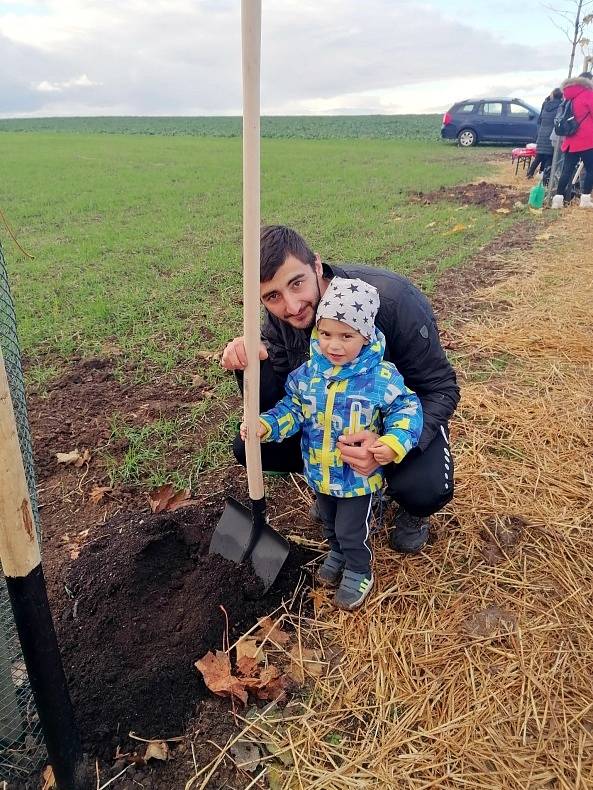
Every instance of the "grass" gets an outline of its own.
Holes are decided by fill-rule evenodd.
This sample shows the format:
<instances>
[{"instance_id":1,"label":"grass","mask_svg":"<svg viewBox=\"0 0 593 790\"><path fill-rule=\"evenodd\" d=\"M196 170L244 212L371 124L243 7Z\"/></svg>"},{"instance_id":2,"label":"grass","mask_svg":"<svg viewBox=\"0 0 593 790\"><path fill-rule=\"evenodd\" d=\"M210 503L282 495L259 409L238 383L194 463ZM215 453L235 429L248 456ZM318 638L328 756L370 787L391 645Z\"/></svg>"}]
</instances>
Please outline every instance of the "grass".
<instances>
[{"instance_id":1,"label":"grass","mask_svg":"<svg viewBox=\"0 0 593 790\"><path fill-rule=\"evenodd\" d=\"M439 139L442 114L420 115L306 116L287 116L261 117L261 133L263 137L316 139L345 138L370 138ZM18 119L0 119L0 132L60 132L86 134L92 133L111 134L142 134L171 136L186 135L217 137L240 137L242 133L242 118L236 117L98 117Z\"/></svg>"},{"instance_id":2,"label":"grass","mask_svg":"<svg viewBox=\"0 0 593 790\"><path fill-rule=\"evenodd\" d=\"M4 134L5 170L0 187L0 201L23 246L36 256L34 261L18 260L14 246L6 249L23 351L33 359L48 355L64 360L74 354L100 354L115 346L126 359L148 359L165 369L193 359L197 349L217 349L241 327L241 158L240 141L189 137L49 134L20 135ZM459 263L509 224L510 220L476 207L464 212L463 244L458 235L445 235L461 216L450 202L421 206L408 204L408 190L427 190L472 178L485 171L480 152L467 152L439 144L380 140L265 140L262 149L262 219L267 222L285 222L299 228L326 260L359 260L410 274L430 261L442 268Z\"/></svg>"}]
</instances>

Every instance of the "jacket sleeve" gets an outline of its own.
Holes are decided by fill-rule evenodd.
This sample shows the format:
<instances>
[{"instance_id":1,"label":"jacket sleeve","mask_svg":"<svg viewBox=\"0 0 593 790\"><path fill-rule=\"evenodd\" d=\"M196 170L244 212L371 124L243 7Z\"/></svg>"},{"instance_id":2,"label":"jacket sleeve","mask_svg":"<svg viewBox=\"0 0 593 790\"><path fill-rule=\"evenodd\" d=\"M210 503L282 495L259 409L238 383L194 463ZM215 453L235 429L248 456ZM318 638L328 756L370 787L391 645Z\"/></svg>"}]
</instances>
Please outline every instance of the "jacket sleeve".
<instances>
[{"instance_id":1,"label":"jacket sleeve","mask_svg":"<svg viewBox=\"0 0 593 790\"><path fill-rule=\"evenodd\" d=\"M448 421L456 408L460 396L455 373L442 348L434 315L427 299L419 292L411 287L398 302L397 306L390 310L388 304L389 319L384 330L388 347L392 350L391 359L404 379L406 386L416 393L422 405L423 415L423 429L418 445L421 451L425 450L432 441L440 426Z\"/></svg>"},{"instance_id":2,"label":"jacket sleeve","mask_svg":"<svg viewBox=\"0 0 593 790\"><path fill-rule=\"evenodd\" d=\"M297 433L304 419L301 396L298 386L298 370L288 376L286 383L286 395L271 409L261 414L260 419L267 431L262 438L262 442L279 442Z\"/></svg>"},{"instance_id":3,"label":"jacket sleeve","mask_svg":"<svg viewBox=\"0 0 593 790\"><path fill-rule=\"evenodd\" d=\"M400 463L410 450L417 446L422 433L423 423L422 405L417 395L405 385L403 378L393 365L384 365L383 369L391 372L391 377L385 389L381 411L383 422L383 434L379 440L395 452L395 463Z\"/></svg>"}]
</instances>

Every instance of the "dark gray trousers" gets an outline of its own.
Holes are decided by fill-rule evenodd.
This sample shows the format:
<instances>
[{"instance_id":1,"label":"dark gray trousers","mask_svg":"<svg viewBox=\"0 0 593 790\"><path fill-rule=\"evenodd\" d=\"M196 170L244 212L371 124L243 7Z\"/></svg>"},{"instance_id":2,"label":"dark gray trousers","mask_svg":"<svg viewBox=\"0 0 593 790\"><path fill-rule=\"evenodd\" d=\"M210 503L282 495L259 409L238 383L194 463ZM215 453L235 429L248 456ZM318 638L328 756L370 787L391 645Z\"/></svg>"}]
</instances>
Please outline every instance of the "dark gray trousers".
<instances>
[{"instance_id":1,"label":"dark gray trousers","mask_svg":"<svg viewBox=\"0 0 593 790\"><path fill-rule=\"evenodd\" d=\"M323 523L323 532L332 549L345 555L345 569L358 573L370 573L372 556L369 540L369 535L371 511L371 495L358 496L349 498L335 497L316 492L316 496L320 515Z\"/></svg>"}]
</instances>

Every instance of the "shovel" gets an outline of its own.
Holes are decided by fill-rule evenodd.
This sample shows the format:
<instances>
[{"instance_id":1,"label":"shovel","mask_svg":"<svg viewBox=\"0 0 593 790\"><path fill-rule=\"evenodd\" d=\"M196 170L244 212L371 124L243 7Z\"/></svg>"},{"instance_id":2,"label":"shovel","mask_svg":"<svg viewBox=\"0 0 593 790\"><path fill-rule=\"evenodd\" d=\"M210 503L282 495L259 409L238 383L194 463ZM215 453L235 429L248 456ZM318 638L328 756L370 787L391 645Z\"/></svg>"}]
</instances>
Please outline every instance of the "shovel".
<instances>
[{"instance_id":1,"label":"shovel","mask_svg":"<svg viewBox=\"0 0 593 790\"><path fill-rule=\"evenodd\" d=\"M248 363L244 375L244 416L248 431L246 443L246 463L251 510L230 497L212 536L209 551L237 563L250 559L254 570L267 591L277 577L289 553L289 542L267 523L260 445L256 432L259 424L260 346L260 150L259 84L261 24L261 0L242 0L243 112L243 280L244 336Z\"/></svg>"}]
</instances>

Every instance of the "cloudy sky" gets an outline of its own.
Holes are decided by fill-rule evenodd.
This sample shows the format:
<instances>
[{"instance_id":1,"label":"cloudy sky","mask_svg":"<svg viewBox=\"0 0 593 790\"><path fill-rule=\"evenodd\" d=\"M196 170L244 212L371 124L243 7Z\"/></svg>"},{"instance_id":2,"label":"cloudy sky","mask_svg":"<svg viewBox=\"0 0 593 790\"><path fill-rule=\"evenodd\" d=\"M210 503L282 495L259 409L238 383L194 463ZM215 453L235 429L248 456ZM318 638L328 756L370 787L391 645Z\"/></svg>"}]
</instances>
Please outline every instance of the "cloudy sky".
<instances>
[{"instance_id":1,"label":"cloudy sky","mask_svg":"<svg viewBox=\"0 0 593 790\"><path fill-rule=\"evenodd\" d=\"M451 0L263 0L262 59L262 113L267 114L311 114L441 112L456 100L479 94L519 96L539 106L543 97L566 76L570 47L539 0L491 0L483 6ZM95 115L226 115L241 113L240 40L240 0L0 0L0 117ZM557 0L557 5L570 6L570 0ZM583 56L579 54L576 68L580 71Z\"/></svg>"}]
</instances>

